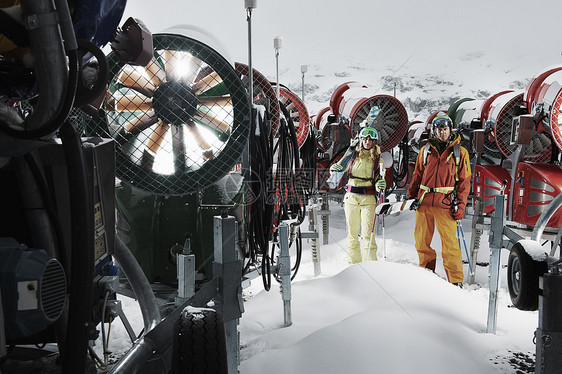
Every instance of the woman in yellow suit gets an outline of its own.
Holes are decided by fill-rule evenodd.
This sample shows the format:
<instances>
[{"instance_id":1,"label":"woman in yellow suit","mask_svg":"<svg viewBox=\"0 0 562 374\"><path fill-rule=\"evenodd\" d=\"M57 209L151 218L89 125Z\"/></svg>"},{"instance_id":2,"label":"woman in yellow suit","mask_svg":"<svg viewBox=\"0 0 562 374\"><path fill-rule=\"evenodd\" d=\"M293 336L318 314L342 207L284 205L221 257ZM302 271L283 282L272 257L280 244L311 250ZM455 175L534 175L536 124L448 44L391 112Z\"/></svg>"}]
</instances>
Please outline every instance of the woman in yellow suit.
<instances>
[{"instance_id":1,"label":"woman in yellow suit","mask_svg":"<svg viewBox=\"0 0 562 374\"><path fill-rule=\"evenodd\" d=\"M380 154L380 147L374 144L378 137L377 131L370 127L364 127L359 134L359 143L355 147L355 156L346 168L339 163L332 164L330 171L341 171L346 169L349 178L344 199L344 210L346 218L348 262L352 264L359 263L363 260L359 236L360 231L367 260L377 260L377 247L375 239L371 239L375 215L375 209L377 202L377 192L386 189L386 183L381 172L384 168ZM351 147L353 151L353 143Z\"/></svg>"}]
</instances>

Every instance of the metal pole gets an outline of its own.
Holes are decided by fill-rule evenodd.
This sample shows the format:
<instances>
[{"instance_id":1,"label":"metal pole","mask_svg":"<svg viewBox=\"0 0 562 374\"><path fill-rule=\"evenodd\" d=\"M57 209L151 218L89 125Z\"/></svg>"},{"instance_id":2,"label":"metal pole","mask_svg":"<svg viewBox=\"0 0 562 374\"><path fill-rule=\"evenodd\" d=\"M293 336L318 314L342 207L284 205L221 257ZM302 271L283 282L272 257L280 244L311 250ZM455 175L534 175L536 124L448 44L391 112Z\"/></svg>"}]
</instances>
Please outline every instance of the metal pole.
<instances>
[{"instance_id":1,"label":"metal pole","mask_svg":"<svg viewBox=\"0 0 562 374\"><path fill-rule=\"evenodd\" d=\"M474 284L475 280L475 272L477 264L477 257L479 250L481 237L483 233L482 225L483 223L483 199L480 197L473 197L473 207L472 230L470 249L470 255L468 260L470 265L473 270L471 274L469 274L468 280L468 284Z\"/></svg>"},{"instance_id":2,"label":"metal pole","mask_svg":"<svg viewBox=\"0 0 562 374\"><path fill-rule=\"evenodd\" d=\"M305 74L307 70L307 65L301 65L302 81L302 100L304 104L305 98Z\"/></svg>"},{"instance_id":3,"label":"metal pole","mask_svg":"<svg viewBox=\"0 0 562 374\"><path fill-rule=\"evenodd\" d=\"M190 237L187 235L182 252L177 254L177 269L178 293L175 302L176 308L181 305L195 294L195 278L196 274L195 267L195 255L192 254L190 248Z\"/></svg>"},{"instance_id":4,"label":"metal pole","mask_svg":"<svg viewBox=\"0 0 562 374\"><path fill-rule=\"evenodd\" d=\"M222 313L226 337L226 342L228 369L228 374L233 374L238 373L239 356L240 346L238 329L239 319L244 311L241 290L242 266L237 249L237 223L234 217L230 216L214 216L214 265L213 274L219 277L219 294L217 298L217 306Z\"/></svg>"},{"instance_id":5,"label":"metal pole","mask_svg":"<svg viewBox=\"0 0 562 374\"><path fill-rule=\"evenodd\" d=\"M505 195L501 194L495 197L495 209L494 214L491 220L491 224L489 238L489 245L491 252L490 256L489 275L489 300L487 324L486 332L495 334L496 330L497 316L498 291L499 287L500 261L501 248L503 247L503 228L505 225L506 220L505 215Z\"/></svg>"},{"instance_id":6,"label":"metal pole","mask_svg":"<svg viewBox=\"0 0 562 374\"><path fill-rule=\"evenodd\" d=\"M302 73L301 92L302 101L304 102L304 79L305 75L303 71Z\"/></svg>"},{"instance_id":7,"label":"metal pole","mask_svg":"<svg viewBox=\"0 0 562 374\"><path fill-rule=\"evenodd\" d=\"M276 49L276 55L275 53L276 61L276 93L277 101L281 100L280 99L280 95L279 76L279 70L278 61L279 51L280 50Z\"/></svg>"},{"instance_id":8,"label":"metal pole","mask_svg":"<svg viewBox=\"0 0 562 374\"><path fill-rule=\"evenodd\" d=\"M276 84L277 86L276 91L277 99L279 102L280 98L280 94L279 75L279 66L278 62L279 50L281 49L282 45L282 37L278 36L277 35L274 39L274 45L276 61Z\"/></svg>"},{"instance_id":9,"label":"metal pole","mask_svg":"<svg viewBox=\"0 0 562 374\"><path fill-rule=\"evenodd\" d=\"M321 274L321 266L319 242L319 236L317 226L317 207L315 206L309 210L309 231L313 232L313 237L311 240L311 249L312 259L314 267L314 275L315 277Z\"/></svg>"},{"instance_id":10,"label":"metal pole","mask_svg":"<svg viewBox=\"0 0 562 374\"><path fill-rule=\"evenodd\" d=\"M321 214L322 224L322 228L323 240L322 244L326 245L328 244L329 234L329 216L330 214L328 197L327 192L323 191L322 194L322 199L321 210L317 213Z\"/></svg>"},{"instance_id":11,"label":"metal pole","mask_svg":"<svg viewBox=\"0 0 562 374\"><path fill-rule=\"evenodd\" d=\"M281 290L284 307L284 326L287 327L292 324L291 307L291 270L289 248L289 236L288 225L283 221L279 226L279 242L280 249L278 274L281 278Z\"/></svg>"},{"instance_id":12,"label":"metal pole","mask_svg":"<svg viewBox=\"0 0 562 374\"><path fill-rule=\"evenodd\" d=\"M253 77L252 56L252 52L251 29L251 19L252 11L257 5L257 0L245 0L245 7L247 11L248 33L248 66L249 86L248 90L251 103L253 103L253 97L254 99L253 90Z\"/></svg>"}]
</instances>

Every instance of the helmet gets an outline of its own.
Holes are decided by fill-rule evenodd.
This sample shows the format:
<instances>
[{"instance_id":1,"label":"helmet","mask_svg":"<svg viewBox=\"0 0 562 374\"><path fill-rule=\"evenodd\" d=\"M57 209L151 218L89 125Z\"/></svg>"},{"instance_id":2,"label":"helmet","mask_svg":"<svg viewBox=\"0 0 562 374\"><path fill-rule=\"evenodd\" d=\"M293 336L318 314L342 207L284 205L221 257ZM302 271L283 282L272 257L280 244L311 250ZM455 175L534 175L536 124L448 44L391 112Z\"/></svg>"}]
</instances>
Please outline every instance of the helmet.
<instances>
[{"instance_id":1,"label":"helmet","mask_svg":"<svg viewBox=\"0 0 562 374\"><path fill-rule=\"evenodd\" d=\"M360 132L359 137L360 135L360 138L370 137L373 140L377 140L378 138L378 134L377 130L371 127L364 127Z\"/></svg>"},{"instance_id":2,"label":"helmet","mask_svg":"<svg viewBox=\"0 0 562 374\"><path fill-rule=\"evenodd\" d=\"M435 132L435 129L440 128L447 126L452 130L453 121L450 117L443 113L440 113L433 119L432 124L432 128Z\"/></svg>"}]
</instances>

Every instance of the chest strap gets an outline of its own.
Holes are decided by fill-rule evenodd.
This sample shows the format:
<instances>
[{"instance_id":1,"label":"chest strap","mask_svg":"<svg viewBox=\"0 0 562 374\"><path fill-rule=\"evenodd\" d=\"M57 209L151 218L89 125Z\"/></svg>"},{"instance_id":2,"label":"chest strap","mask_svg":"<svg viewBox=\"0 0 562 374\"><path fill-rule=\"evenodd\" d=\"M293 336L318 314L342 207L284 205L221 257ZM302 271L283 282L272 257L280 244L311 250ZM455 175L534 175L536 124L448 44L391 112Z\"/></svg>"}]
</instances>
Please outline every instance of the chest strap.
<instances>
[{"instance_id":1,"label":"chest strap","mask_svg":"<svg viewBox=\"0 0 562 374\"><path fill-rule=\"evenodd\" d=\"M423 190L424 191L420 197L419 201L420 205L426 193L430 192L434 192L446 194L454 190L456 188L454 187L434 187L432 188L422 185L421 184L419 188Z\"/></svg>"}]
</instances>

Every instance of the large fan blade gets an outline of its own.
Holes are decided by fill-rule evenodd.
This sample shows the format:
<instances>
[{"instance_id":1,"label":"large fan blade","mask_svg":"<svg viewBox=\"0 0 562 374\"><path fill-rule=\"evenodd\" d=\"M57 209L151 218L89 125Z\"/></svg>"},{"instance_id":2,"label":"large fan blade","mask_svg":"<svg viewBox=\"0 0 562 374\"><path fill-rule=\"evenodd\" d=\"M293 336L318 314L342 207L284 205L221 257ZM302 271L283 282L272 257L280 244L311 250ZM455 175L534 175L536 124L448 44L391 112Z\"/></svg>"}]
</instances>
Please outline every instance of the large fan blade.
<instances>
[{"instance_id":1,"label":"large fan blade","mask_svg":"<svg viewBox=\"0 0 562 374\"><path fill-rule=\"evenodd\" d=\"M126 86L145 95L145 96L152 97L152 93L155 89L155 85L140 73L127 65L122 71L118 78L121 83Z\"/></svg>"},{"instance_id":2,"label":"large fan blade","mask_svg":"<svg viewBox=\"0 0 562 374\"><path fill-rule=\"evenodd\" d=\"M151 151L155 155L160 148L166 134L171 125L163 122L160 122L158 126L154 130L151 135L150 135L146 144L147 149Z\"/></svg>"},{"instance_id":3,"label":"large fan blade","mask_svg":"<svg viewBox=\"0 0 562 374\"><path fill-rule=\"evenodd\" d=\"M114 111L144 111L148 110L152 108L152 99L145 96L141 94L133 95L128 94L118 96L114 95L110 96L107 102L107 109Z\"/></svg>"},{"instance_id":4,"label":"large fan blade","mask_svg":"<svg viewBox=\"0 0 562 374\"><path fill-rule=\"evenodd\" d=\"M190 122L186 126L201 149L207 150L211 148L211 145L202 137L196 124L192 122Z\"/></svg>"},{"instance_id":5,"label":"large fan blade","mask_svg":"<svg viewBox=\"0 0 562 374\"><path fill-rule=\"evenodd\" d=\"M217 105L222 107L227 106L232 106L232 99L229 97L206 96L202 96L198 98L198 99L201 105L210 106Z\"/></svg>"},{"instance_id":6,"label":"large fan blade","mask_svg":"<svg viewBox=\"0 0 562 374\"><path fill-rule=\"evenodd\" d=\"M149 127L158 122L158 118L153 110L143 113L140 117L136 117L124 126L127 132L133 135L138 134Z\"/></svg>"},{"instance_id":7,"label":"large fan blade","mask_svg":"<svg viewBox=\"0 0 562 374\"><path fill-rule=\"evenodd\" d=\"M174 164L176 171L183 172L187 171L186 158L186 151L184 135L184 126L172 126L172 149L174 157Z\"/></svg>"},{"instance_id":8,"label":"large fan blade","mask_svg":"<svg viewBox=\"0 0 562 374\"><path fill-rule=\"evenodd\" d=\"M165 50L164 53L165 71L166 75L166 79L169 81L175 80L179 80L178 75L178 71L179 59L178 54L180 53L179 51Z\"/></svg>"},{"instance_id":9,"label":"large fan blade","mask_svg":"<svg viewBox=\"0 0 562 374\"><path fill-rule=\"evenodd\" d=\"M223 133L228 131L229 127L230 126L226 123L210 115L199 110L195 113L195 117L201 121L202 123L215 130L219 129Z\"/></svg>"},{"instance_id":10,"label":"large fan blade","mask_svg":"<svg viewBox=\"0 0 562 374\"><path fill-rule=\"evenodd\" d=\"M178 51L166 50L164 53L165 59L167 81L173 80L180 81L187 84L192 84L200 68L200 64L198 63L198 59L187 53L182 51Z\"/></svg>"},{"instance_id":11,"label":"large fan blade","mask_svg":"<svg viewBox=\"0 0 562 374\"><path fill-rule=\"evenodd\" d=\"M197 96L201 94L213 87L222 82L222 78L218 74L216 71L212 71L194 84L193 87L194 92Z\"/></svg>"},{"instance_id":12,"label":"large fan blade","mask_svg":"<svg viewBox=\"0 0 562 374\"><path fill-rule=\"evenodd\" d=\"M145 68L152 82L155 86L159 86L163 84L165 82L166 78L166 74L165 72L154 56L152 59Z\"/></svg>"}]
</instances>

